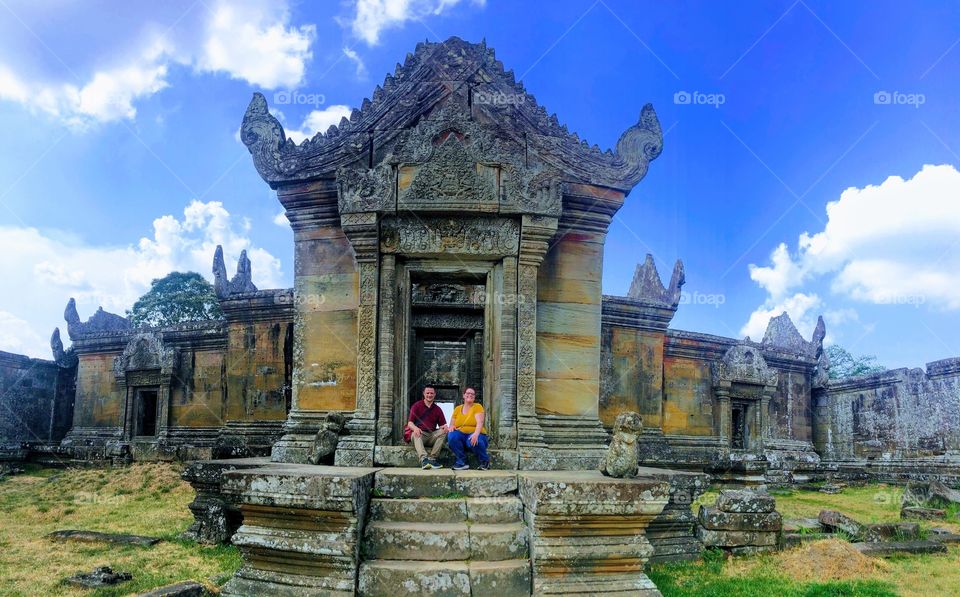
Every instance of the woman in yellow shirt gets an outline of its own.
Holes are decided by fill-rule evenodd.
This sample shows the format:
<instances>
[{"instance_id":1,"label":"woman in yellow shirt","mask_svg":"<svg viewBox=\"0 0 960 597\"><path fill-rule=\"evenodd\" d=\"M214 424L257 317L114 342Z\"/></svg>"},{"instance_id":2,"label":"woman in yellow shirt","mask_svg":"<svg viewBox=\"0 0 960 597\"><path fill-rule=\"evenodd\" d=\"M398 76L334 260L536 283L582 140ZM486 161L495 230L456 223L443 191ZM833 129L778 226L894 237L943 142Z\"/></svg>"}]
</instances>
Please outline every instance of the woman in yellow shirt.
<instances>
[{"instance_id":1,"label":"woman in yellow shirt","mask_svg":"<svg viewBox=\"0 0 960 597\"><path fill-rule=\"evenodd\" d=\"M468 470L469 466L466 461L466 450L473 453L478 457L480 470L488 470L490 466L489 457L487 453L488 438L484 424L485 414L483 406L476 403L476 393L474 389L469 387L464 390L463 404L454 408L448 428L447 443L456 456L454 470Z\"/></svg>"}]
</instances>

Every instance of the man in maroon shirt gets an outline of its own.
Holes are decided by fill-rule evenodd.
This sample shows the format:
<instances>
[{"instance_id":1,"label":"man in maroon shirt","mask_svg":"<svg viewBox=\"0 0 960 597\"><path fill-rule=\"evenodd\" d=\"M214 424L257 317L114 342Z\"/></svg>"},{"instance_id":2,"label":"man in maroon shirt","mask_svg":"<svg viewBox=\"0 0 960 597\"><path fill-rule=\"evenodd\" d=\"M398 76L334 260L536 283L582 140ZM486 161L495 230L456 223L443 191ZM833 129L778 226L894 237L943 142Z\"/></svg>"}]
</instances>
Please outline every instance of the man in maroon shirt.
<instances>
[{"instance_id":1,"label":"man in maroon shirt","mask_svg":"<svg viewBox=\"0 0 960 597\"><path fill-rule=\"evenodd\" d=\"M434 387L426 386L423 391L423 399L416 402L412 405L405 430L404 439L409 443L412 438L422 469L442 468L442 466L436 459L443 447L447 433L445 416L439 406L435 404L436 391ZM429 457L425 449L425 444L432 447Z\"/></svg>"}]
</instances>

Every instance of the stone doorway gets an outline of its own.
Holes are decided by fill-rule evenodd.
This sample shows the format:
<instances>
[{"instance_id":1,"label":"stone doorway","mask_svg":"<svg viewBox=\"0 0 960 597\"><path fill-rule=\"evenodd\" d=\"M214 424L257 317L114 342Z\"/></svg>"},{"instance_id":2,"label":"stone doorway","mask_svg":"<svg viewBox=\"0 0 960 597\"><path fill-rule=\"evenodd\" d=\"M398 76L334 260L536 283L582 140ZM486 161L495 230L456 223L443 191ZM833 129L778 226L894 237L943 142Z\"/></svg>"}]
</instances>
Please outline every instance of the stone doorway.
<instances>
[{"instance_id":1,"label":"stone doorway","mask_svg":"<svg viewBox=\"0 0 960 597\"><path fill-rule=\"evenodd\" d=\"M155 437L157 433L158 407L159 388L154 387L150 388L138 388L135 393L135 404L134 437Z\"/></svg>"},{"instance_id":2,"label":"stone doorway","mask_svg":"<svg viewBox=\"0 0 960 597\"><path fill-rule=\"evenodd\" d=\"M748 441L746 425L746 417L747 405L742 403L733 403L731 406L731 427L732 431L731 444L731 448L743 450L748 448Z\"/></svg>"},{"instance_id":3,"label":"stone doorway","mask_svg":"<svg viewBox=\"0 0 960 597\"><path fill-rule=\"evenodd\" d=\"M397 335L397 361L401 372L401 383L393 413L394 444L400 438L411 404L421 398L424 386L431 385L437 390L437 402L449 418L455 405L459 403L466 388L473 387L477 393L477 400L490 411L488 430L494 426L492 413L496 411L484 398L489 385L491 354L487 320L490 316L487 297L490 266L467 268L420 262L400 268L406 273L399 281L400 312L407 314Z\"/></svg>"}]
</instances>

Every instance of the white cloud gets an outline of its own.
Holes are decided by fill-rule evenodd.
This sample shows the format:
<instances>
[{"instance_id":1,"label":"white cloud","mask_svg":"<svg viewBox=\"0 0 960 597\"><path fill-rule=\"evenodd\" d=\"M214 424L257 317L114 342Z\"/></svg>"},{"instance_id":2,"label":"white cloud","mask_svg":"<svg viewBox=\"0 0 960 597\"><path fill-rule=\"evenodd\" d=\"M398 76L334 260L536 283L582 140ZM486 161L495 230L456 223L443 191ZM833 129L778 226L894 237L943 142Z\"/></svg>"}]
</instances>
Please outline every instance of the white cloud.
<instances>
[{"instance_id":1,"label":"white cloud","mask_svg":"<svg viewBox=\"0 0 960 597\"><path fill-rule=\"evenodd\" d=\"M84 130L92 124L133 119L136 115L136 102L152 95L167 87L170 70L177 66L191 66L198 72L221 73L263 88L296 87L303 82L307 63L313 57L310 48L315 36L314 25L291 26L289 11L284 3L276 5L260 0L248 0L244 2L218 2L208 10L189 11L206 19L199 27L190 22L169 30L148 22L132 40L118 41L115 46L103 50L93 66L72 64L67 67L67 79L61 80L32 76L33 71L20 65L16 55L34 53L35 47L5 47L0 62L0 99L21 104L34 112L50 115L76 130ZM90 30L92 38L100 34Z\"/></svg>"},{"instance_id":2,"label":"white cloud","mask_svg":"<svg viewBox=\"0 0 960 597\"><path fill-rule=\"evenodd\" d=\"M47 339L54 326L63 326L62 311L69 297L76 297L81 317L86 320L99 306L122 315L149 287L151 281L173 271L197 271L212 281L211 264L216 244L222 244L230 275L241 250L246 249L252 262L254 282L261 288L279 287L282 280L280 261L263 248L254 245L248 235L249 221L230 214L220 202L193 201L183 211L182 216L164 215L154 220L152 235L141 239L135 246L114 246L90 245L64 235L40 232L37 228L0 226L0 254L17 255L17 259L0 260L0 277L9 288L27 288L30 292L19 293L9 292L0 296L0 349L49 358Z\"/></svg>"},{"instance_id":3,"label":"white cloud","mask_svg":"<svg viewBox=\"0 0 960 597\"><path fill-rule=\"evenodd\" d=\"M342 50L344 55L355 64L356 74L357 78L362 79L366 78L367 72L365 63L356 51L348 47L344 47Z\"/></svg>"},{"instance_id":4,"label":"white cloud","mask_svg":"<svg viewBox=\"0 0 960 597\"><path fill-rule=\"evenodd\" d=\"M280 87L296 88L304 79L306 64L312 57L310 46L315 37L315 25L307 25L296 27L289 26L289 12L285 6L271 9L269 4L251 3L241 4L222 2L213 8L213 15L208 24L207 35L197 65L200 70L228 73L231 77L245 80L251 84L272 89Z\"/></svg>"},{"instance_id":5,"label":"white cloud","mask_svg":"<svg viewBox=\"0 0 960 597\"><path fill-rule=\"evenodd\" d=\"M289 227L290 223L283 210L275 215L273 219L273 223L284 228Z\"/></svg>"},{"instance_id":6,"label":"white cloud","mask_svg":"<svg viewBox=\"0 0 960 597\"><path fill-rule=\"evenodd\" d=\"M356 11L349 25L354 35L363 40L369 45L376 45L379 41L380 35L386 29L403 26L408 21L419 20L432 15L438 15L451 8L461 3L461 0L356 0ZM473 4L480 6L485 5L485 0L472 0Z\"/></svg>"},{"instance_id":7,"label":"white cloud","mask_svg":"<svg viewBox=\"0 0 960 597\"><path fill-rule=\"evenodd\" d=\"M743 336L748 336L755 341L760 341L763 337L770 319L786 311L803 336L809 338L814 330L819 309L823 306L821 299L815 294L796 293L779 301L769 301L754 311L739 332Z\"/></svg>"},{"instance_id":8,"label":"white cloud","mask_svg":"<svg viewBox=\"0 0 960 597\"><path fill-rule=\"evenodd\" d=\"M750 265L750 277L769 293L765 304L752 314L744 328L755 332L773 309L792 300L796 309L801 305L794 299L811 294L796 291L809 283L824 280L837 298L873 304L927 305L945 309L960 309L960 172L952 165L926 165L909 180L893 175L880 184L848 189L826 207L828 220L823 230L814 234L804 233L799 236L796 253L791 254L786 244L780 244L772 253L767 266Z\"/></svg>"},{"instance_id":9,"label":"white cloud","mask_svg":"<svg viewBox=\"0 0 960 597\"><path fill-rule=\"evenodd\" d=\"M286 136L298 144L307 139L311 138L319 132L326 132L331 125L338 125L343 118L349 118L352 110L349 106L343 105L332 105L320 110L316 110L312 111L308 114L299 128L295 129L284 127ZM281 122L285 121L281 114L275 114Z\"/></svg>"}]
</instances>

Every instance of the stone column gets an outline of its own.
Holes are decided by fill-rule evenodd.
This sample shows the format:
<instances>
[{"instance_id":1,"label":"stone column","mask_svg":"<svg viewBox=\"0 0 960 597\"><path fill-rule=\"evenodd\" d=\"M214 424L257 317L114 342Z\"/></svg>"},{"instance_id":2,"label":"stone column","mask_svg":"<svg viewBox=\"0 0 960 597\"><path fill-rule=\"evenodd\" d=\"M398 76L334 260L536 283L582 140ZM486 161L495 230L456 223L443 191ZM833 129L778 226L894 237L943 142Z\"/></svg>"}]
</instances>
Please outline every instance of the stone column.
<instances>
[{"instance_id":1,"label":"stone column","mask_svg":"<svg viewBox=\"0 0 960 597\"><path fill-rule=\"evenodd\" d=\"M395 392L394 352L396 308L396 257L392 254L385 254L381 256L380 277L379 348L378 381L378 396L376 441L378 445L389 444L392 435Z\"/></svg>"},{"instance_id":2,"label":"stone column","mask_svg":"<svg viewBox=\"0 0 960 597\"><path fill-rule=\"evenodd\" d=\"M536 362L537 340L537 278L539 266L548 248L548 242L556 232L557 218L523 215L518 268L517 297L517 401L518 447L521 453L521 459L536 459L547 455L538 452L546 452L546 446L536 413Z\"/></svg>"},{"instance_id":3,"label":"stone column","mask_svg":"<svg viewBox=\"0 0 960 597\"><path fill-rule=\"evenodd\" d=\"M352 419L347 422L348 434L340 439L335 458L336 466L372 466L375 440L375 428L377 397L377 312L379 288L379 237L378 216L374 211L364 213L342 214L341 219L342 228L353 246L359 271L359 304L357 308L356 404Z\"/></svg>"},{"instance_id":4,"label":"stone column","mask_svg":"<svg viewBox=\"0 0 960 597\"><path fill-rule=\"evenodd\" d=\"M731 408L729 391L725 389L715 389L717 409L717 414L716 427L719 438L723 446L729 447L731 439Z\"/></svg>"},{"instance_id":5,"label":"stone column","mask_svg":"<svg viewBox=\"0 0 960 597\"><path fill-rule=\"evenodd\" d=\"M284 435L273 447L271 458L276 462L306 463L313 450L314 438L328 411L340 411L348 415L357 407L357 343L359 289L357 265L352 246L340 226L336 188L331 180L283 187L277 192L294 232L295 258L293 378L292 405L284 427Z\"/></svg>"},{"instance_id":6,"label":"stone column","mask_svg":"<svg viewBox=\"0 0 960 597\"><path fill-rule=\"evenodd\" d=\"M500 400L499 429L499 448L504 449L514 449L517 444L517 304L517 280L518 270L516 257L506 257L503 261L502 299L494 308L500 308L499 328L498 332L500 356L499 363L499 396Z\"/></svg>"}]
</instances>

